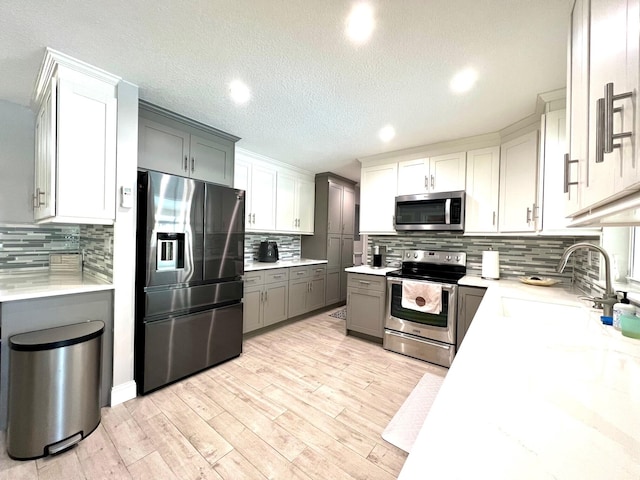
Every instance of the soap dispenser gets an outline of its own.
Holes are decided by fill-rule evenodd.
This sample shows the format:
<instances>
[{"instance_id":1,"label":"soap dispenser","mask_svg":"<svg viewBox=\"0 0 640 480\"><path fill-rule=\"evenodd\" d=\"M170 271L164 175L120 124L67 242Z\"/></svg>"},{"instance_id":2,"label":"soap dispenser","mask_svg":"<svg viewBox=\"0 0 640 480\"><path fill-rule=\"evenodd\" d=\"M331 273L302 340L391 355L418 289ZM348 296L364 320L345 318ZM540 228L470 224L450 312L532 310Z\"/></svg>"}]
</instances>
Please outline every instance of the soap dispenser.
<instances>
[{"instance_id":1,"label":"soap dispenser","mask_svg":"<svg viewBox=\"0 0 640 480\"><path fill-rule=\"evenodd\" d=\"M620 317L625 314L634 315L635 313L635 307L631 305L629 300L627 297L627 292L618 291L622 296L619 303L614 304L613 309L613 325L617 330L621 330L620 321Z\"/></svg>"}]
</instances>

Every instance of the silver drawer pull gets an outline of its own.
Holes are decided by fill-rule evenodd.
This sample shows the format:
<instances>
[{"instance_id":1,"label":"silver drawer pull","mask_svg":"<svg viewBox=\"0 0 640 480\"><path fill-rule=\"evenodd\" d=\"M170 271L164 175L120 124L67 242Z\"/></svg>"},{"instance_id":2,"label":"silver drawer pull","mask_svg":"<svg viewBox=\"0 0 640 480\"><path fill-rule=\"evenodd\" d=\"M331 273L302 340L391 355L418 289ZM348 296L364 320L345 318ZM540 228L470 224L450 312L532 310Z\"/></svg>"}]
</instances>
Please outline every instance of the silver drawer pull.
<instances>
[{"instance_id":1,"label":"silver drawer pull","mask_svg":"<svg viewBox=\"0 0 640 480\"><path fill-rule=\"evenodd\" d=\"M359 283L362 284L366 285L370 285L371 282L360 280L359 279Z\"/></svg>"},{"instance_id":2,"label":"silver drawer pull","mask_svg":"<svg viewBox=\"0 0 640 480\"><path fill-rule=\"evenodd\" d=\"M301 271L300 272L296 272L296 275L302 275L306 273L307 272Z\"/></svg>"},{"instance_id":3,"label":"silver drawer pull","mask_svg":"<svg viewBox=\"0 0 640 480\"><path fill-rule=\"evenodd\" d=\"M280 278L284 275L281 274L277 274L279 275L273 275L273 278Z\"/></svg>"}]
</instances>

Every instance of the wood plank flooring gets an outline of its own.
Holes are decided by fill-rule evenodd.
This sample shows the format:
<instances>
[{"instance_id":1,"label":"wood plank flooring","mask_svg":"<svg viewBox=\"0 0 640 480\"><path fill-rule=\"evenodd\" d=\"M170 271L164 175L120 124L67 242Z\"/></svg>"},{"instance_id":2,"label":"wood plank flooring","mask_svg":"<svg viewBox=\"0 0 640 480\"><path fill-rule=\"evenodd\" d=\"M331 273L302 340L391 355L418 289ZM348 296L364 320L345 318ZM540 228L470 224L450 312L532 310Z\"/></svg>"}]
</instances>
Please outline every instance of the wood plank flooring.
<instances>
[{"instance_id":1,"label":"wood plank flooring","mask_svg":"<svg viewBox=\"0 0 640 480\"><path fill-rule=\"evenodd\" d=\"M396 479L407 455L381 438L382 431L426 371L442 372L439 367L383 350L381 346L344 334L344 320L330 317L333 309L245 339L243 353L240 357L153 393L103 410L101 424L94 433L66 453L34 461L18 462L8 458L3 437L0 447L0 480L41 479L234 479Z\"/></svg>"}]
</instances>

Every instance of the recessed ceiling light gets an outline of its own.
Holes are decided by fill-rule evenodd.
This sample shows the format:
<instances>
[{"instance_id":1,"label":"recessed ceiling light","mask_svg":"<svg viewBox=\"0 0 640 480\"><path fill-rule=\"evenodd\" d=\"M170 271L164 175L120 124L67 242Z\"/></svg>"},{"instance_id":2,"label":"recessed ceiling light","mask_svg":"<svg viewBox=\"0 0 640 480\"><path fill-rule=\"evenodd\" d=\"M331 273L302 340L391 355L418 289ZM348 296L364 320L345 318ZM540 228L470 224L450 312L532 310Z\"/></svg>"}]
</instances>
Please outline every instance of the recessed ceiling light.
<instances>
[{"instance_id":1,"label":"recessed ceiling light","mask_svg":"<svg viewBox=\"0 0 640 480\"><path fill-rule=\"evenodd\" d=\"M251 93L247 85L243 82L239 80L233 80L229 85L229 94L232 100L237 104L244 104L250 100Z\"/></svg>"},{"instance_id":2,"label":"recessed ceiling light","mask_svg":"<svg viewBox=\"0 0 640 480\"><path fill-rule=\"evenodd\" d=\"M369 39L373 31L375 24L373 13L373 9L368 3L358 3L352 7L351 11L347 18L346 34L354 43L364 43Z\"/></svg>"},{"instance_id":3,"label":"recessed ceiling light","mask_svg":"<svg viewBox=\"0 0 640 480\"><path fill-rule=\"evenodd\" d=\"M384 143L388 142L394 138L396 133L394 127L391 125L386 125L386 126L382 128L379 132L379 137Z\"/></svg>"},{"instance_id":4,"label":"recessed ceiling light","mask_svg":"<svg viewBox=\"0 0 640 480\"><path fill-rule=\"evenodd\" d=\"M474 85L477 80L478 76L477 72L472 68L467 68L455 74L450 83L450 89L455 93L463 93L469 91Z\"/></svg>"}]
</instances>

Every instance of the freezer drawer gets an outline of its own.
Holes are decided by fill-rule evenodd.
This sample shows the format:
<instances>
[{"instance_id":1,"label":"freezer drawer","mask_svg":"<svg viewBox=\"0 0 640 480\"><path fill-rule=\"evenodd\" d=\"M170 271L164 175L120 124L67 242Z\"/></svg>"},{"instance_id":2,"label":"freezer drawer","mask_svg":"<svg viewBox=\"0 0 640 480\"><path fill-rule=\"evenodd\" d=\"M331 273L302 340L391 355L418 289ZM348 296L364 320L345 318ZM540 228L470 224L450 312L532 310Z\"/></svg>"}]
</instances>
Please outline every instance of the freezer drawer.
<instances>
[{"instance_id":1,"label":"freezer drawer","mask_svg":"<svg viewBox=\"0 0 640 480\"><path fill-rule=\"evenodd\" d=\"M137 348L142 350L139 360L143 360L143 365L137 365L137 381L139 393L147 393L160 387L237 356L242 352L243 304L239 303L233 305L182 316L175 317L165 320L145 323L143 344Z\"/></svg>"}]
</instances>

